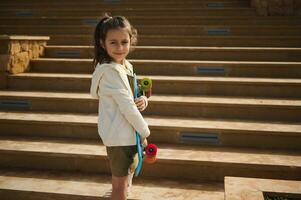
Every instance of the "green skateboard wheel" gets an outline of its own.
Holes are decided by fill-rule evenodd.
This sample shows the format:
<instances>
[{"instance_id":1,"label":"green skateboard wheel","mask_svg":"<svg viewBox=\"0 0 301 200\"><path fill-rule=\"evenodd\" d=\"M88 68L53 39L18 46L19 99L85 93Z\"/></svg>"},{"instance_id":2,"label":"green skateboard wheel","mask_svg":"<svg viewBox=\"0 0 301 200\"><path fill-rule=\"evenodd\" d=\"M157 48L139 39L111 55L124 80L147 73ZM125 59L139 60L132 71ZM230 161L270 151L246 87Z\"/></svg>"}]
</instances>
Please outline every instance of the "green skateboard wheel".
<instances>
[{"instance_id":1,"label":"green skateboard wheel","mask_svg":"<svg viewBox=\"0 0 301 200\"><path fill-rule=\"evenodd\" d=\"M140 81L141 89L141 90L145 92L151 89L152 87L152 82L150 78L144 78Z\"/></svg>"}]
</instances>

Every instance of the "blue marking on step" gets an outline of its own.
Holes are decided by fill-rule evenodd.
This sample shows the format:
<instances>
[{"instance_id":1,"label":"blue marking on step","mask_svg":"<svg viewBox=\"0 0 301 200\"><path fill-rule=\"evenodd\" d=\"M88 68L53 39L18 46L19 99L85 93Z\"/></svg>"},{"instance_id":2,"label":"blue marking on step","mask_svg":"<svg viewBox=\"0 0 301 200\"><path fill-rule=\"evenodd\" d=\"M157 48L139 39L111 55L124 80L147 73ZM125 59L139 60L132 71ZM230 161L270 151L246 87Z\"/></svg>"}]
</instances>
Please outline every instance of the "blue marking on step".
<instances>
[{"instance_id":1,"label":"blue marking on step","mask_svg":"<svg viewBox=\"0 0 301 200\"><path fill-rule=\"evenodd\" d=\"M218 35L222 35L222 36L226 35L230 35L230 31L229 29L219 28L214 28L210 29L207 29L207 34L210 35L214 35L212 36Z\"/></svg>"},{"instance_id":2,"label":"blue marking on step","mask_svg":"<svg viewBox=\"0 0 301 200\"><path fill-rule=\"evenodd\" d=\"M16 12L16 16L19 17L32 17L33 15L33 13L29 11L18 11L20 12Z\"/></svg>"},{"instance_id":3,"label":"blue marking on step","mask_svg":"<svg viewBox=\"0 0 301 200\"><path fill-rule=\"evenodd\" d=\"M31 103L29 101L19 100L0 100L0 108L6 108L4 109L12 108L17 109L15 108L20 109L27 109L31 108Z\"/></svg>"},{"instance_id":4,"label":"blue marking on step","mask_svg":"<svg viewBox=\"0 0 301 200\"><path fill-rule=\"evenodd\" d=\"M96 26L98 22L98 20L94 19L85 19L81 21L83 22L82 23L85 25L87 25Z\"/></svg>"},{"instance_id":5,"label":"blue marking on step","mask_svg":"<svg viewBox=\"0 0 301 200\"><path fill-rule=\"evenodd\" d=\"M58 51L55 53L57 57L65 57L63 58L69 57L76 58L80 57L81 53L80 55L80 51L76 51L76 50L74 51Z\"/></svg>"},{"instance_id":6,"label":"blue marking on step","mask_svg":"<svg viewBox=\"0 0 301 200\"><path fill-rule=\"evenodd\" d=\"M207 3L207 7L210 8L224 8L224 3Z\"/></svg>"},{"instance_id":7,"label":"blue marking on step","mask_svg":"<svg viewBox=\"0 0 301 200\"><path fill-rule=\"evenodd\" d=\"M120 0L104 0L104 3L110 3L108 4L113 3L120 3Z\"/></svg>"},{"instance_id":8,"label":"blue marking on step","mask_svg":"<svg viewBox=\"0 0 301 200\"><path fill-rule=\"evenodd\" d=\"M185 142L191 142L208 143L215 144L219 143L219 138L218 134L210 133L189 133L184 132L180 133L180 141Z\"/></svg>"},{"instance_id":9,"label":"blue marking on step","mask_svg":"<svg viewBox=\"0 0 301 200\"><path fill-rule=\"evenodd\" d=\"M223 75L225 74L225 70L224 67L210 67L198 66L197 69L197 73L200 74L211 74L216 75L214 74Z\"/></svg>"}]
</instances>

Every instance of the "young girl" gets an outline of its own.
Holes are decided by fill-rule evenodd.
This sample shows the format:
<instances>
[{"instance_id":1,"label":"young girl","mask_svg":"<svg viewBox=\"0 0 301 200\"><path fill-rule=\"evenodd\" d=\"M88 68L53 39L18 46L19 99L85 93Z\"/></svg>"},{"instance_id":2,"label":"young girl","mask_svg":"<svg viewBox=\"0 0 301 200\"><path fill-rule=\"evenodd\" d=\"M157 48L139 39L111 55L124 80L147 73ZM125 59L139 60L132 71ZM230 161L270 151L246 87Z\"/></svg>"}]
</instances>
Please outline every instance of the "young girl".
<instances>
[{"instance_id":1,"label":"young girl","mask_svg":"<svg viewBox=\"0 0 301 200\"><path fill-rule=\"evenodd\" d=\"M135 159L137 152L135 131L139 132L143 145L147 144L146 138L150 135L150 131L146 122L143 118L140 112L144 110L147 106L147 99L144 95L134 100L132 88L129 78L134 75L132 65L125 59L130 50L135 44L137 40L137 32L130 24L126 18L118 16L112 17L105 15L96 26L94 36L94 49L95 53L93 63L95 70L92 77L90 92L93 97L99 99L99 109L98 132L106 148L112 175L112 192L111 199L121 200L126 199L128 186L131 182L134 170L136 166Z\"/></svg>"}]
</instances>

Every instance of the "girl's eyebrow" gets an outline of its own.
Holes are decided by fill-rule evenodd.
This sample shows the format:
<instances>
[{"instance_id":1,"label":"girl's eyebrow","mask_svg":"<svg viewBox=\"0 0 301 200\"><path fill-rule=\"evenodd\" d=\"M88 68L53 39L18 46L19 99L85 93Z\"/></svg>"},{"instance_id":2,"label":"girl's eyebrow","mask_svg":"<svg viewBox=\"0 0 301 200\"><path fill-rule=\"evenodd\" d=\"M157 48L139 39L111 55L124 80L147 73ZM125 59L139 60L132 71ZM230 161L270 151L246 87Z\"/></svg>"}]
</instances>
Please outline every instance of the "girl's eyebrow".
<instances>
[{"instance_id":1,"label":"girl's eyebrow","mask_svg":"<svg viewBox=\"0 0 301 200\"><path fill-rule=\"evenodd\" d=\"M108 41L118 41L118 39L111 39ZM120 41L128 41L128 39L123 39Z\"/></svg>"},{"instance_id":2,"label":"girl's eyebrow","mask_svg":"<svg viewBox=\"0 0 301 200\"><path fill-rule=\"evenodd\" d=\"M128 42L130 40L125 39L123 40L119 41L121 42ZM118 40L117 40L111 39L113 40L109 40L109 42L118 42Z\"/></svg>"}]
</instances>

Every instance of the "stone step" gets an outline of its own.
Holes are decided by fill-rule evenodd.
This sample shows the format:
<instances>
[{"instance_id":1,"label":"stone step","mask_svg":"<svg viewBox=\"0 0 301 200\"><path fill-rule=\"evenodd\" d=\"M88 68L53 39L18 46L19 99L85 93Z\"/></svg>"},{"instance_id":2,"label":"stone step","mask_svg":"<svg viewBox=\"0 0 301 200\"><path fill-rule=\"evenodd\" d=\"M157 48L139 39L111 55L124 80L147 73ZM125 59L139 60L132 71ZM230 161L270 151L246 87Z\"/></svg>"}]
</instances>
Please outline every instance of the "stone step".
<instances>
[{"instance_id":1,"label":"stone step","mask_svg":"<svg viewBox=\"0 0 301 200\"><path fill-rule=\"evenodd\" d=\"M93 0L88 0L84 3L90 4L97 3L109 4L113 4L114 2L114 5L119 4L138 3L136 4L143 3L151 3L149 2L145 2L137 0L122 0L124 1L114 0L101 1ZM38 4L36 3L44 4L48 4L46 3L54 4L62 2L58 0L48 1L48 2L36 0L32 0L32 1L28 3ZM199 3L212 2L216 2L216 0L187 0L187 3ZM13 3L18 4L22 3L25 4L24 1L20 0L12 0L14 1L7 0L3 0L3 4L9 4ZM70 1L72 0L67 0L61 3L72 4L80 4L80 5L84 4L82 1L78 0ZM218 2L228 3L231 2L248 2L248 0L219 0ZM160 2L165 3L182 2L179 0L164 0L164 2L163 2L159 0L153 0L152 2L156 3Z\"/></svg>"},{"instance_id":2,"label":"stone step","mask_svg":"<svg viewBox=\"0 0 301 200\"><path fill-rule=\"evenodd\" d=\"M1 5L59 5L57 4L64 5L78 5L76 6L88 5L92 6L93 5L112 5L116 6L127 5L133 5L137 4L140 5L163 4L184 4L183 1L179 0L164 0L163 2L159 0L154 0L151 2L135 0L122 0L124 1L114 0L101 1L95 0L88 0L84 2L80 1L81 0L66 1L62 2L58 0L49 1L45 1L33 0L31 2L25 3L24 1L20 0L3 0ZM216 3L217 1L215 0L188 0L184 2L187 4L198 4L200 5L208 3ZM247 0L217 0L219 1L218 2L226 4L237 3L243 3L247 4L250 2Z\"/></svg>"},{"instance_id":3,"label":"stone step","mask_svg":"<svg viewBox=\"0 0 301 200\"><path fill-rule=\"evenodd\" d=\"M147 4L151 4L149 3L151 2L147 2L136 0L125 0L121 1L117 0L108 0L104 1L92 0L87 0L85 3L88 4L96 4L94 3L103 4L112 4L116 5L127 4L131 3L134 4L140 4L138 3ZM32 0L32 1L28 3L38 4L42 4L42 5L46 4L50 4L65 3L71 5L75 4L78 5L82 5L84 4L83 2L79 0L75 0L71 1L72 0L67 0L63 2L59 1L60 0L46 1ZM3 4L17 4L28 5L21 0L12 0L14 1L8 0L3 0ZM182 1L178 0L164 0L164 2L163 2L159 0L153 0L151 3L156 3L161 2L164 4L165 3L183 3ZM187 0L187 3L199 3L216 2L216 0ZM218 2L226 3L235 2L248 2L248 0L219 0Z\"/></svg>"},{"instance_id":4,"label":"stone step","mask_svg":"<svg viewBox=\"0 0 301 200\"><path fill-rule=\"evenodd\" d=\"M186 47L154 46L137 46L133 52L129 56L130 59L139 59L162 60L181 60L198 61L202 60L209 61L211 60L216 61L282 61L286 62L293 61L301 61L301 48L293 48L249 47ZM57 46L53 45L45 46L45 56L49 58L93 58L93 46L62 46L64 45Z\"/></svg>"},{"instance_id":5,"label":"stone step","mask_svg":"<svg viewBox=\"0 0 301 200\"><path fill-rule=\"evenodd\" d=\"M18 199L27 200L39 199L56 200L61 200L65 199L72 200L78 200L82 199L89 200L94 200L109 199L111 192L111 181L109 176L99 174L75 173L56 171L50 171L7 169L0 169L0 193L2 200L14 200ZM166 179L158 179L154 180L150 179L140 179L134 179L133 187L130 194L128 197L129 200L140 199L156 199L161 200L165 199L186 200L187 198L191 200L206 200L210 199L215 200L224 200L224 189L222 183L194 183L182 181L174 181Z\"/></svg>"},{"instance_id":6,"label":"stone step","mask_svg":"<svg viewBox=\"0 0 301 200\"><path fill-rule=\"evenodd\" d=\"M219 9L221 10L231 8L247 8L251 9L249 3L241 2L243 3L232 2L234 3L201 3L203 4L197 3L172 3L174 4L166 3L158 3L148 2L148 4L137 4L139 3L134 4L112 5L101 5L97 6L96 4L92 5L85 4L81 5L64 5L70 9L77 9L81 7L85 10L95 10L96 5L99 9L100 16L101 15L105 9L105 11L115 9L117 8L115 7L122 8L125 10L130 9L139 9L143 8L150 7L155 10L156 9L168 8L181 9L189 9L197 7L201 9ZM9 5L4 5L0 4L0 10L6 11L7 10L17 9L24 10L18 14L20 15L18 16L33 16L31 11L38 9L42 10L49 9L49 7L56 9L62 9L62 5L56 6L58 5L30 5L26 4L22 5L23 4Z\"/></svg>"},{"instance_id":7,"label":"stone step","mask_svg":"<svg viewBox=\"0 0 301 200\"><path fill-rule=\"evenodd\" d=\"M223 181L225 176L253 177L297 180L301 180L301 151L247 149L239 148L213 147L183 146L158 144L159 150L156 157L156 163L150 165L144 164L140 177L160 178L164 178L180 180L185 179L195 181ZM58 170L63 170L73 172L84 172L109 174L109 168L107 160L105 147L98 141L67 139L33 138L7 137L1 137L0 142L0 166L3 168L20 167L29 169Z\"/></svg>"},{"instance_id":8,"label":"stone step","mask_svg":"<svg viewBox=\"0 0 301 200\"><path fill-rule=\"evenodd\" d=\"M24 9L41 8L50 7L60 9L68 7L69 8L73 8L77 9L80 7L86 9L95 9L95 7L103 8L101 7L110 8L116 8L117 6L123 8L143 8L147 7L158 8L166 7L168 8L172 7L177 8L192 8L196 7L203 8L216 8L239 7L250 7L250 2L246 1L247 0L242 1L232 0L231 1L225 0L219 0L217 3L215 0L197 1L198 0L190 1L186 1L184 2L179 0L177 1L173 1L152 1L151 2L145 1L137 1L139 2L129 1L116 2L110 1L105 2L99 1L91 1L79 2L81 1L73 2L52 2L54 1L48 2L33 2L29 3L19 2L1 2L0 9L5 9L20 8Z\"/></svg>"},{"instance_id":9,"label":"stone step","mask_svg":"<svg viewBox=\"0 0 301 200\"><path fill-rule=\"evenodd\" d=\"M118 15L129 16L133 17L137 15L151 16L155 15L166 16L174 15L175 16L182 16L180 15L191 16L201 15L208 16L225 16L223 15L232 16L255 16L256 14L255 9L246 7L237 8L233 7L221 8L206 8L192 7L176 8L171 7L159 8L154 9L153 7L133 8L126 8L128 9L118 7L116 8L107 8L103 7L95 9L95 7L90 9L74 8L49 8L39 9L41 8L34 8L25 10L24 8L20 9L7 9L3 10L0 14L1 17L19 17L32 16L36 17L55 16L68 16L72 17L77 16L99 17L100 13L110 12L112 16Z\"/></svg>"},{"instance_id":10,"label":"stone step","mask_svg":"<svg viewBox=\"0 0 301 200\"><path fill-rule=\"evenodd\" d=\"M182 17L174 16L137 16L133 17L128 17L129 21L135 26L142 25L200 25L247 25L245 24L254 25L301 25L301 17L297 16L271 16L267 17L255 16L180 16ZM23 17L0 17L0 24L31 25L90 25L94 27L99 21L97 18L81 16L82 17L26 17L26 21Z\"/></svg>"},{"instance_id":11,"label":"stone step","mask_svg":"<svg viewBox=\"0 0 301 200\"><path fill-rule=\"evenodd\" d=\"M225 177L224 183L225 193L225 200L233 200L256 199L288 199L298 199L301 195L301 181L269 179L250 178L240 177Z\"/></svg>"},{"instance_id":12,"label":"stone step","mask_svg":"<svg viewBox=\"0 0 301 200\"><path fill-rule=\"evenodd\" d=\"M160 95L153 95L149 100L149 107L142 113L145 115L155 115L189 117L200 117L209 118L232 119L257 120L265 121L300 122L301 110L301 100L269 99L233 98L221 97L199 96L182 96ZM20 91L0 91L0 106L1 110L24 110L38 112L36 111L65 113L66 112L77 113L98 113L98 100L94 99L87 93L70 93L48 92L34 91L36 92Z\"/></svg>"},{"instance_id":13,"label":"stone step","mask_svg":"<svg viewBox=\"0 0 301 200\"><path fill-rule=\"evenodd\" d=\"M234 77L200 77L178 76L147 76L153 80L153 94L160 94L201 95L226 96L260 97L287 98L301 98L301 79L265 78L256 78ZM88 92L90 88L92 74L69 74L47 73L21 73L23 74L7 75L7 86L9 90L27 90L31 91L35 90L56 91ZM139 75L139 79L143 77Z\"/></svg>"},{"instance_id":14,"label":"stone step","mask_svg":"<svg viewBox=\"0 0 301 200\"><path fill-rule=\"evenodd\" d=\"M301 36L242 36L222 36L224 35L216 36L210 36L206 35L204 36L170 35L143 35L139 37L139 45L146 46L154 45L157 46L201 46L222 47L226 46L233 47L301 47ZM51 39L47 44L52 45L94 45L94 40L92 35L61 35L49 35Z\"/></svg>"},{"instance_id":15,"label":"stone step","mask_svg":"<svg viewBox=\"0 0 301 200\"><path fill-rule=\"evenodd\" d=\"M146 32L139 35L140 45L159 45L163 48L144 47L132 54L135 66L140 66L141 74L150 76L154 82L154 95L150 100L150 105L147 111L143 113L151 129L152 135L149 140L159 146L158 162L153 165L144 165L143 172L133 194L129 199L143 199L149 194L150 199L164 197L164 199L223 199L224 193L220 186L199 183L206 181L223 181L225 176L237 176L295 180L301 180L301 122L299 118L301 110L301 98L300 61L299 48L270 48L274 47L300 47L301 39L298 28L301 24L301 17L261 17L247 16L237 17L238 12L228 13L229 8L242 11L240 15L248 15L241 10L253 11L245 1L230 3L230 0L210 1L174 1L168 0L164 3L154 0L156 3L145 1L140 3L132 1L137 10L145 7L175 9L171 16L157 9L155 17L146 12L123 11L134 25L169 24L176 24L186 30L181 24L198 26L203 25L256 25L278 26L281 31L270 34L263 29L247 33L247 28L242 31L244 37L229 34L229 30L211 30L205 29L199 34L201 28L195 28L192 33L182 37L177 37L173 34ZM106 193L94 193L99 189L109 189L109 170L104 148L97 133L97 100L92 100L88 93L91 79L91 59L71 61L46 58L32 61L32 72L8 76L9 90L20 90L7 92L0 97L0 168L17 168L39 170L60 170L60 174L50 180L47 175L35 177L22 174L20 169L18 182L14 182L12 174L2 176L0 171L0 195L13 199L45 199L98 199ZM79 0L60 2L56 0L51 3L34 0L30 3L14 0L10 2L6 0L0 7L0 13L4 14L6 8L11 7L27 9L17 13L17 17L0 19L0 24L45 25L73 26L91 31L96 22L94 13L82 14L78 17L47 17L35 18L30 7L58 9L59 5L71 9L79 6ZM91 33L70 33L43 32L53 38L48 44L91 45ZM68 52L65 47L60 53L56 51L53 57L91 58L90 47L75 47ZM101 7L102 1L88 1L81 3L83 9ZM75 173L79 176L88 173L95 178L85 188L84 184L89 180L87 176L74 183ZM205 72L228 70L228 74L199 74L205 64ZM5 104L20 106L20 110L4 110L2 98ZM190 46L236 46L235 48L208 48L193 48ZM286 34L285 26L296 26L292 34ZM193 8L203 8L202 14L194 13ZM56 185L53 190L45 181L52 181ZM104 178L96 180L95 173L102 173ZM237 46L269 47L265 48L237 48ZM141 191L145 185L153 188L144 191L142 198ZM80 106L86 106L89 111L81 113ZM164 45L187 46L187 49L179 47L171 48ZM2 190L3 179L10 186ZM68 172L68 178L61 176L62 172ZM174 28L167 31L180 34ZM186 70L178 76L180 67ZM33 184L36 189L32 192L29 188ZM63 71L52 71L63 66ZM125 9L128 4L124 4L118 8ZM179 15L181 7L185 17ZM44 69L41 60L48 65ZM159 71L155 71L151 64L155 65ZM179 182L169 183L172 178ZM218 11L215 16L211 16L213 11ZM203 51L205 54L192 56ZM166 56L161 53L170 50ZM180 60L171 62L175 57ZM161 181L157 185L154 180ZM74 190L73 186L81 188ZM33 179L40 181L33 183ZM194 53L188 56L189 51ZM71 190L66 192L65 187Z\"/></svg>"},{"instance_id":16,"label":"stone step","mask_svg":"<svg viewBox=\"0 0 301 200\"><path fill-rule=\"evenodd\" d=\"M251 147L269 149L297 149L301 150L300 144L301 140L301 123L250 121L252 120L222 119L196 118L164 116L144 116L151 130L151 135L149 141L155 143L165 143L182 145L203 146L214 146ZM78 113L64 113L13 111L0 111L0 129L1 137L7 136L34 137L65 138L99 140L97 129L97 114L87 113L80 114Z\"/></svg>"},{"instance_id":17,"label":"stone step","mask_svg":"<svg viewBox=\"0 0 301 200\"><path fill-rule=\"evenodd\" d=\"M213 36L224 35L251 35L255 36L264 35L274 36L279 35L301 35L301 26L290 26L268 25L256 25L248 26L244 25L236 26L235 25L229 26L222 25L218 26L211 25L207 26L193 25L183 25L179 26L175 25L144 25L146 26L141 25L136 27L139 35L181 35L209 35ZM83 25L21 25L17 26L13 25L0 25L0 33L5 34L22 34L39 35L70 34L85 34L92 35L94 31L95 26Z\"/></svg>"},{"instance_id":18,"label":"stone step","mask_svg":"<svg viewBox=\"0 0 301 200\"><path fill-rule=\"evenodd\" d=\"M149 75L159 75L170 76L174 75L191 76L214 76L237 77L245 77L288 78L301 78L301 62L266 62L244 61L196 61L174 60L134 60L130 59L129 61L134 65L135 72L138 74ZM92 59L78 59L70 58L72 59L56 58L40 58L31 60L30 67L30 72L49 73L93 73Z\"/></svg>"}]
</instances>

